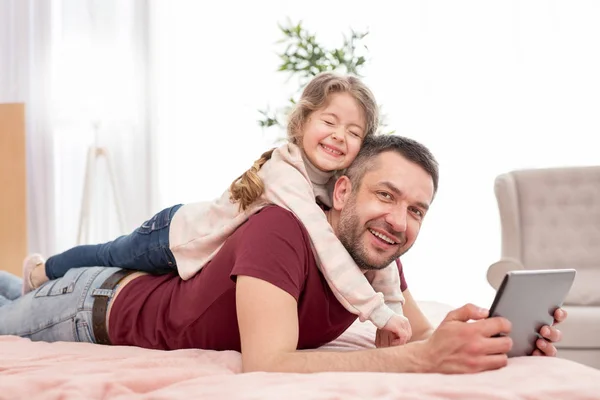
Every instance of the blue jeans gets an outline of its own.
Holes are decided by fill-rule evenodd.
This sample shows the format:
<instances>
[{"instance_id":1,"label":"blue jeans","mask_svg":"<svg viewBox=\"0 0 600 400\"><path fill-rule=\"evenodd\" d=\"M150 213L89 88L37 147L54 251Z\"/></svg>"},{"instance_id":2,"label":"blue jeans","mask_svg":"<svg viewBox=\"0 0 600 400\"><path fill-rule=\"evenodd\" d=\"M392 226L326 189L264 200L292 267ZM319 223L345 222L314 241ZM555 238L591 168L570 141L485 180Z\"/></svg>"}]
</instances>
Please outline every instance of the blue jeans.
<instances>
[{"instance_id":1,"label":"blue jeans","mask_svg":"<svg viewBox=\"0 0 600 400\"><path fill-rule=\"evenodd\" d=\"M113 296L113 290L99 289L109 276L116 272L120 268L90 267L69 270L62 278L50 281L25 295L6 302L0 306L0 335L14 335L28 338L34 341L40 341L53 342L57 341L78 342L96 342L92 326L92 308L95 296ZM0 277L0 295L20 290L22 283L22 279L8 273L2 273Z\"/></svg>"},{"instance_id":2,"label":"blue jeans","mask_svg":"<svg viewBox=\"0 0 600 400\"><path fill-rule=\"evenodd\" d=\"M13 275L9 273L4 271L0 271L0 282L4 281L8 283L5 285L0 285L0 307L11 302L21 296L21 287L15 283L16 279L20 285L21 280Z\"/></svg>"},{"instance_id":3,"label":"blue jeans","mask_svg":"<svg viewBox=\"0 0 600 400\"><path fill-rule=\"evenodd\" d=\"M165 209L155 215L130 234L121 236L114 240L103 244L77 246L57 255L48 258L45 265L46 275L51 280L64 276L69 269L74 268L96 266L117 267L148 272L158 274L170 273L176 271L176 263L173 255L169 247L169 230L172 217L182 205L176 205Z\"/></svg>"}]
</instances>

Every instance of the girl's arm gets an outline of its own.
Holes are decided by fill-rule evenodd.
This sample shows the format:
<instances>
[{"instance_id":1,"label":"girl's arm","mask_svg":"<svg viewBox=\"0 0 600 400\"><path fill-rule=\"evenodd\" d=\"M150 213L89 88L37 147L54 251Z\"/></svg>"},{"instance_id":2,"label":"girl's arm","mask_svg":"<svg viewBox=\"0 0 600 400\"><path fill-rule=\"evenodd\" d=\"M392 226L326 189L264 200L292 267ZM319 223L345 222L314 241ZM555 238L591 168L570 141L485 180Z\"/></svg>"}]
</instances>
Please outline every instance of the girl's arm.
<instances>
[{"instance_id":1,"label":"girl's arm","mask_svg":"<svg viewBox=\"0 0 600 400\"><path fill-rule=\"evenodd\" d=\"M393 310L397 314L404 315L403 308L405 301L405 299L401 290L401 282L399 272L399 267L396 261L394 261L384 269L368 271L365 275L368 280L375 291L383 294L385 304Z\"/></svg>"}]
</instances>

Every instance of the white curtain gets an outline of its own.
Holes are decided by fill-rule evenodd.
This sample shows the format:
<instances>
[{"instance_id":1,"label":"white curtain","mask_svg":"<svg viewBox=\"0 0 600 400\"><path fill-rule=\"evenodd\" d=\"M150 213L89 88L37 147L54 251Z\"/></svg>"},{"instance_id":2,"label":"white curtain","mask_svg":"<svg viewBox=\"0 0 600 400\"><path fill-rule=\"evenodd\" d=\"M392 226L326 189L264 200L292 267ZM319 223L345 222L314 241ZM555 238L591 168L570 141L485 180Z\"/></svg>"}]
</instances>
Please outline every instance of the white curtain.
<instances>
[{"instance_id":1,"label":"white curtain","mask_svg":"<svg viewBox=\"0 0 600 400\"><path fill-rule=\"evenodd\" d=\"M145 1L63 0L54 2L53 70L52 81L56 88L53 98L53 108L57 180L56 185L58 193L55 211L58 221L65 221L57 238L57 249L64 249L74 245L77 236L88 146L105 147L112 162L115 178L115 187L110 186L109 171L104 158L99 158L96 174L91 177L93 181L88 242L94 243L108 240L133 229L153 212L150 170L150 141L148 131L148 106L147 14ZM119 224L114 193L115 189L125 218L124 227Z\"/></svg>"},{"instance_id":2,"label":"white curtain","mask_svg":"<svg viewBox=\"0 0 600 400\"><path fill-rule=\"evenodd\" d=\"M115 170L115 187L120 199L124 216L124 228L119 224L106 164L101 157L95 174L88 242L98 242L108 240L133 228L153 211L153 201L150 157L151 149L148 121L147 7L145 1L91 0L17 1L1 0L0 5L0 46L4 73L0 74L1 101L24 101L27 109L27 138L29 223L30 251L52 254L76 245L87 155L89 146L99 146L107 149Z\"/></svg>"},{"instance_id":3,"label":"white curtain","mask_svg":"<svg viewBox=\"0 0 600 400\"><path fill-rule=\"evenodd\" d=\"M26 104L26 127L28 223L28 245L30 249L48 254L55 249L55 223L54 206L55 202L52 129L49 111L51 91L50 68L51 46L51 3L41 0L22 1L18 0L0 0L0 102L17 102Z\"/></svg>"},{"instance_id":4,"label":"white curtain","mask_svg":"<svg viewBox=\"0 0 600 400\"><path fill-rule=\"evenodd\" d=\"M160 207L179 202L212 199L274 142L271 134L263 134L256 122L258 107L282 105L292 92L284 74L275 72L278 65L276 41L281 37L276 26L290 17L295 22L302 20L327 46L339 45L348 28L371 31L367 38L369 60L363 74L382 105L391 129L424 142L437 156L441 165L441 187L415 247L403 258L409 285L417 298L443 301L456 305L471 301L488 307L494 293L485 280L486 268L500 256L500 229L493 187L494 179L499 173L518 168L597 164L600 160L595 142L600 130L600 23L600 3L593 1L553 0L517 0L502 2L425 0L417 2L351 1L226 1L209 3L183 1L151 2L151 41L155 106L153 112Z\"/></svg>"}]
</instances>

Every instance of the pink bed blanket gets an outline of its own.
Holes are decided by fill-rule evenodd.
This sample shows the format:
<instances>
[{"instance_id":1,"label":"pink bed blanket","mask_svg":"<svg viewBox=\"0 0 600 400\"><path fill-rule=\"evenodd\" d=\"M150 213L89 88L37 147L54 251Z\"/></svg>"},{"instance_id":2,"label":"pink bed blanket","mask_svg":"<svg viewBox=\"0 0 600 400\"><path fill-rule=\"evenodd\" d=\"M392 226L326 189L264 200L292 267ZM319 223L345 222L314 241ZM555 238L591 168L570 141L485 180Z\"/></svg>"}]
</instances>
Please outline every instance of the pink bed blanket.
<instances>
[{"instance_id":1,"label":"pink bed blanket","mask_svg":"<svg viewBox=\"0 0 600 400\"><path fill-rule=\"evenodd\" d=\"M600 399L600 371L567 360L536 357L510 359L509 366L500 370L468 375L369 373L330 373L308 374L274 373L241 373L240 353L196 350L159 351L130 347L113 347L82 343L40 343L12 336L0 336L0 399L287 399L428 399ZM355 324L347 333L326 348L344 350L369 346L373 331L364 324Z\"/></svg>"}]
</instances>

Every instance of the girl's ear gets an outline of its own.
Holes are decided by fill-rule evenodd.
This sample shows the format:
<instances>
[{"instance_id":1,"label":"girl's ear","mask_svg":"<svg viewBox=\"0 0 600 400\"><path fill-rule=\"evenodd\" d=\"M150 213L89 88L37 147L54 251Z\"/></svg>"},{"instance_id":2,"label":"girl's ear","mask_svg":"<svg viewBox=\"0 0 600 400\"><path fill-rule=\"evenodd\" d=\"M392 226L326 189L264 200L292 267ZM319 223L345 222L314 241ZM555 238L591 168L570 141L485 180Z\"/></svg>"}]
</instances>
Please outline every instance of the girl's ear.
<instances>
[{"instance_id":1,"label":"girl's ear","mask_svg":"<svg viewBox=\"0 0 600 400\"><path fill-rule=\"evenodd\" d=\"M333 191L333 208L339 211L343 208L352 191L352 184L350 180L347 176L343 175L336 181Z\"/></svg>"}]
</instances>

